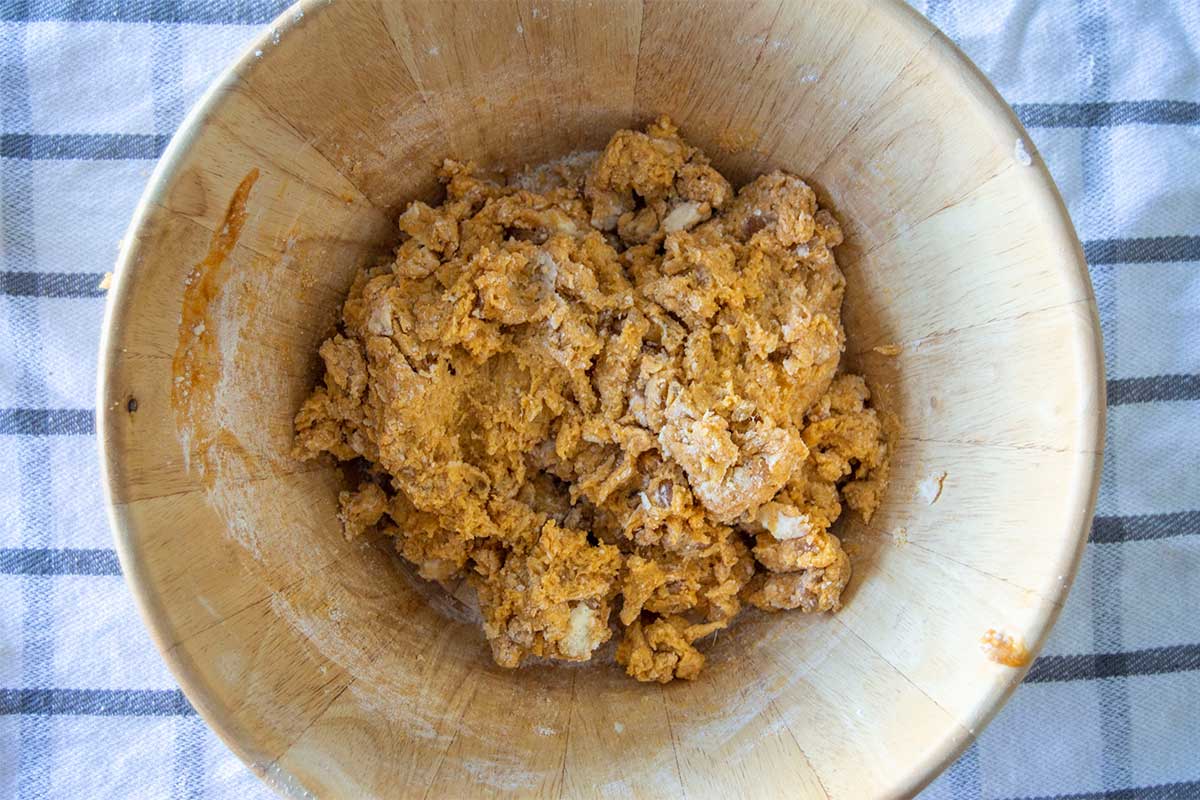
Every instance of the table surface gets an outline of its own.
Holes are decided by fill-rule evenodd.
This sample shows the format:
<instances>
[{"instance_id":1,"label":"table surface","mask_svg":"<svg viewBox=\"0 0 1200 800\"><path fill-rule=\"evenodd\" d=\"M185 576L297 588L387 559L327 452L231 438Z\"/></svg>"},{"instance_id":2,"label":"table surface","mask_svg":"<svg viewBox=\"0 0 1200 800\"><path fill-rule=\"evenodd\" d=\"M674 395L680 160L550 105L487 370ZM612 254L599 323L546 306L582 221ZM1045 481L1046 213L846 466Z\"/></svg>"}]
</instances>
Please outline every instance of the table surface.
<instances>
[{"instance_id":1,"label":"table surface","mask_svg":"<svg viewBox=\"0 0 1200 800\"><path fill-rule=\"evenodd\" d=\"M187 703L156 653L123 584L102 508L94 431L95 359L104 300L100 284L156 158L206 84L285 6L278 1L98 0L88 3L0 0L0 608L0 796L23 798L264 798L272 795L212 734ZM914 4L962 47L1014 106L1063 193L1088 255L1105 337L1109 424L1098 512L1078 577L1053 636L1022 686L978 741L922 795L926 798L1200 798L1200 292L1200 4L1193 0L921 0Z\"/></svg>"}]
</instances>

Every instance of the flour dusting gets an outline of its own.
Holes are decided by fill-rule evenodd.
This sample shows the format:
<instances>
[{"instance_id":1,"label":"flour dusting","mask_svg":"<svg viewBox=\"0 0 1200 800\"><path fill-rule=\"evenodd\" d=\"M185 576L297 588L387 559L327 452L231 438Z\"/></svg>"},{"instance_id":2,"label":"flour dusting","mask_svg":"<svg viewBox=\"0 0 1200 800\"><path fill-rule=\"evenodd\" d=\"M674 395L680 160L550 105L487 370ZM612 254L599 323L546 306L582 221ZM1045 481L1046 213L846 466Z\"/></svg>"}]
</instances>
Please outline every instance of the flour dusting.
<instances>
[{"instance_id":1,"label":"flour dusting","mask_svg":"<svg viewBox=\"0 0 1200 800\"><path fill-rule=\"evenodd\" d=\"M544 775L527 770L520 761L510 756L505 756L491 761L469 759L462 762L463 769L474 778L492 787L511 792L533 788Z\"/></svg>"}]
</instances>

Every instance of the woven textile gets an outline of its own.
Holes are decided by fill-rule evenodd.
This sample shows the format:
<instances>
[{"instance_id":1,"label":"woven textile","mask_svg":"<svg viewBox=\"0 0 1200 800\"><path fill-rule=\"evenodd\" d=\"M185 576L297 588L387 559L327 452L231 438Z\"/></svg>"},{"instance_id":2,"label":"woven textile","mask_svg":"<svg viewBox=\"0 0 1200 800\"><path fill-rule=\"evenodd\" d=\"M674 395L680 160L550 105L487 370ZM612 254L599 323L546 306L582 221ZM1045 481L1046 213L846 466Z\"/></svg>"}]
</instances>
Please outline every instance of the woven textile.
<instances>
[{"instance_id":1,"label":"woven textile","mask_svg":"<svg viewBox=\"0 0 1200 800\"><path fill-rule=\"evenodd\" d=\"M157 156L204 87L285 5L268 0L160 2L156 0L69 2L0 0L0 609L0 798L266 798L272 795L211 733L181 695L145 632L121 578L100 496L93 413L96 352L104 299L99 287ZM1110 409L1106 458L1097 519L1067 609L1026 681L980 739L922 795L927 798L1200 798L1200 4L1193 0L922 0L915 5L964 48L1014 106L1062 190L1086 250L1103 320Z\"/></svg>"}]
</instances>

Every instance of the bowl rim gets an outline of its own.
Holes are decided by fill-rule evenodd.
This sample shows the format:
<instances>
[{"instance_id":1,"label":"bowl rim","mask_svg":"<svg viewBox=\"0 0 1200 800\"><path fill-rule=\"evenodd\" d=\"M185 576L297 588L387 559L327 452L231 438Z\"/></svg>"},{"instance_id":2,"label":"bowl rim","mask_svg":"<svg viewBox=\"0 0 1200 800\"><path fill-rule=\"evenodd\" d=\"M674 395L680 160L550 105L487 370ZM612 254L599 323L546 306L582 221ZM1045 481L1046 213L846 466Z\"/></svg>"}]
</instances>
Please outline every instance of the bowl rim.
<instances>
[{"instance_id":1,"label":"bowl rim","mask_svg":"<svg viewBox=\"0 0 1200 800\"><path fill-rule=\"evenodd\" d=\"M135 531L120 517L113 489L115 476L120 470L120 454L110 442L106 404L112 380L111 370L120 359L118 314L139 271L153 267L137 264L138 232L177 176L185 153L223 104L229 89L255 64L267 61L273 42L327 5L327 0L298 0L269 22L216 77L190 109L162 153L140 197L120 246L107 295L99 345L96 399L96 437L105 510L124 579L152 641L190 703L213 732L265 783L285 797L311 797L298 780L273 764L256 761L237 727L226 717L222 706L210 704L203 684L188 665L173 654L165 636L166 620L143 566ZM1076 576L1088 538L1100 484L1106 425L1106 394L1103 349L1098 309L1084 253L1061 194L1042 158L1034 156L1032 165L1039 189L1047 192L1054 218L1046 221L1053 235L1067 246L1073 271L1064 258L1064 271L1076 281L1090 318L1091 335L1082 354L1080 372L1093 378L1080 387L1080 409L1092 409L1093 426L1081 420L1079 456L1069 495L1074 504L1066 530L1075 530L1074 537L1063 537L1059 567L1064 579L1056 594L1042 599L1045 612L1025 665L1010 672L1007 683L975 720L966 737L942 737L938 751L908 776L906 796L916 795L933 781L971 745L1011 697L1043 647L1060 614ZM978 92L981 106L1002 116L1032 151L1031 139L1014 111L975 63L931 22L902 0L878 0L873 11L886 16L891 24L939 42L960 70L959 81ZM981 685L980 694L993 687Z\"/></svg>"}]
</instances>

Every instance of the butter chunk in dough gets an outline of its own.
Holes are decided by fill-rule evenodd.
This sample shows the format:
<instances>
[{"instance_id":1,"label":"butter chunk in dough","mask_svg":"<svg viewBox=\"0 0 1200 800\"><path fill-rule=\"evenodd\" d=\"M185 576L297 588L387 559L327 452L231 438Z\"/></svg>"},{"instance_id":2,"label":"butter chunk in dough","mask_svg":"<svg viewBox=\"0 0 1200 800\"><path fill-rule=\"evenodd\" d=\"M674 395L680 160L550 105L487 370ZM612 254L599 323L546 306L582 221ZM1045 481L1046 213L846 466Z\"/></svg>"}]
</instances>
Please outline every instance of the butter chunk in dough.
<instances>
[{"instance_id":1,"label":"butter chunk in dough","mask_svg":"<svg viewBox=\"0 0 1200 800\"><path fill-rule=\"evenodd\" d=\"M296 414L294 455L366 462L368 479L339 498L345 535L381 531L426 580L467 580L479 598L485 634L497 664L515 668L531 657L584 662L618 631L618 659L636 680L694 679L704 663L695 641L732 621L747 603L768 610L833 611L850 574L849 560L830 528L847 505L869 519L886 486L889 451L863 379L838 373L844 341L840 309L846 283L833 255L842 230L803 179L776 170L737 190L664 117L641 131L618 131L600 154L580 154L504 181L485 177L474 165L447 160L440 171L446 195L440 206L413 201L398 218L399 243L391 256L361 269L349 291L338 332L319 348L325 376Z\"/></svg>"}]
</instances>

